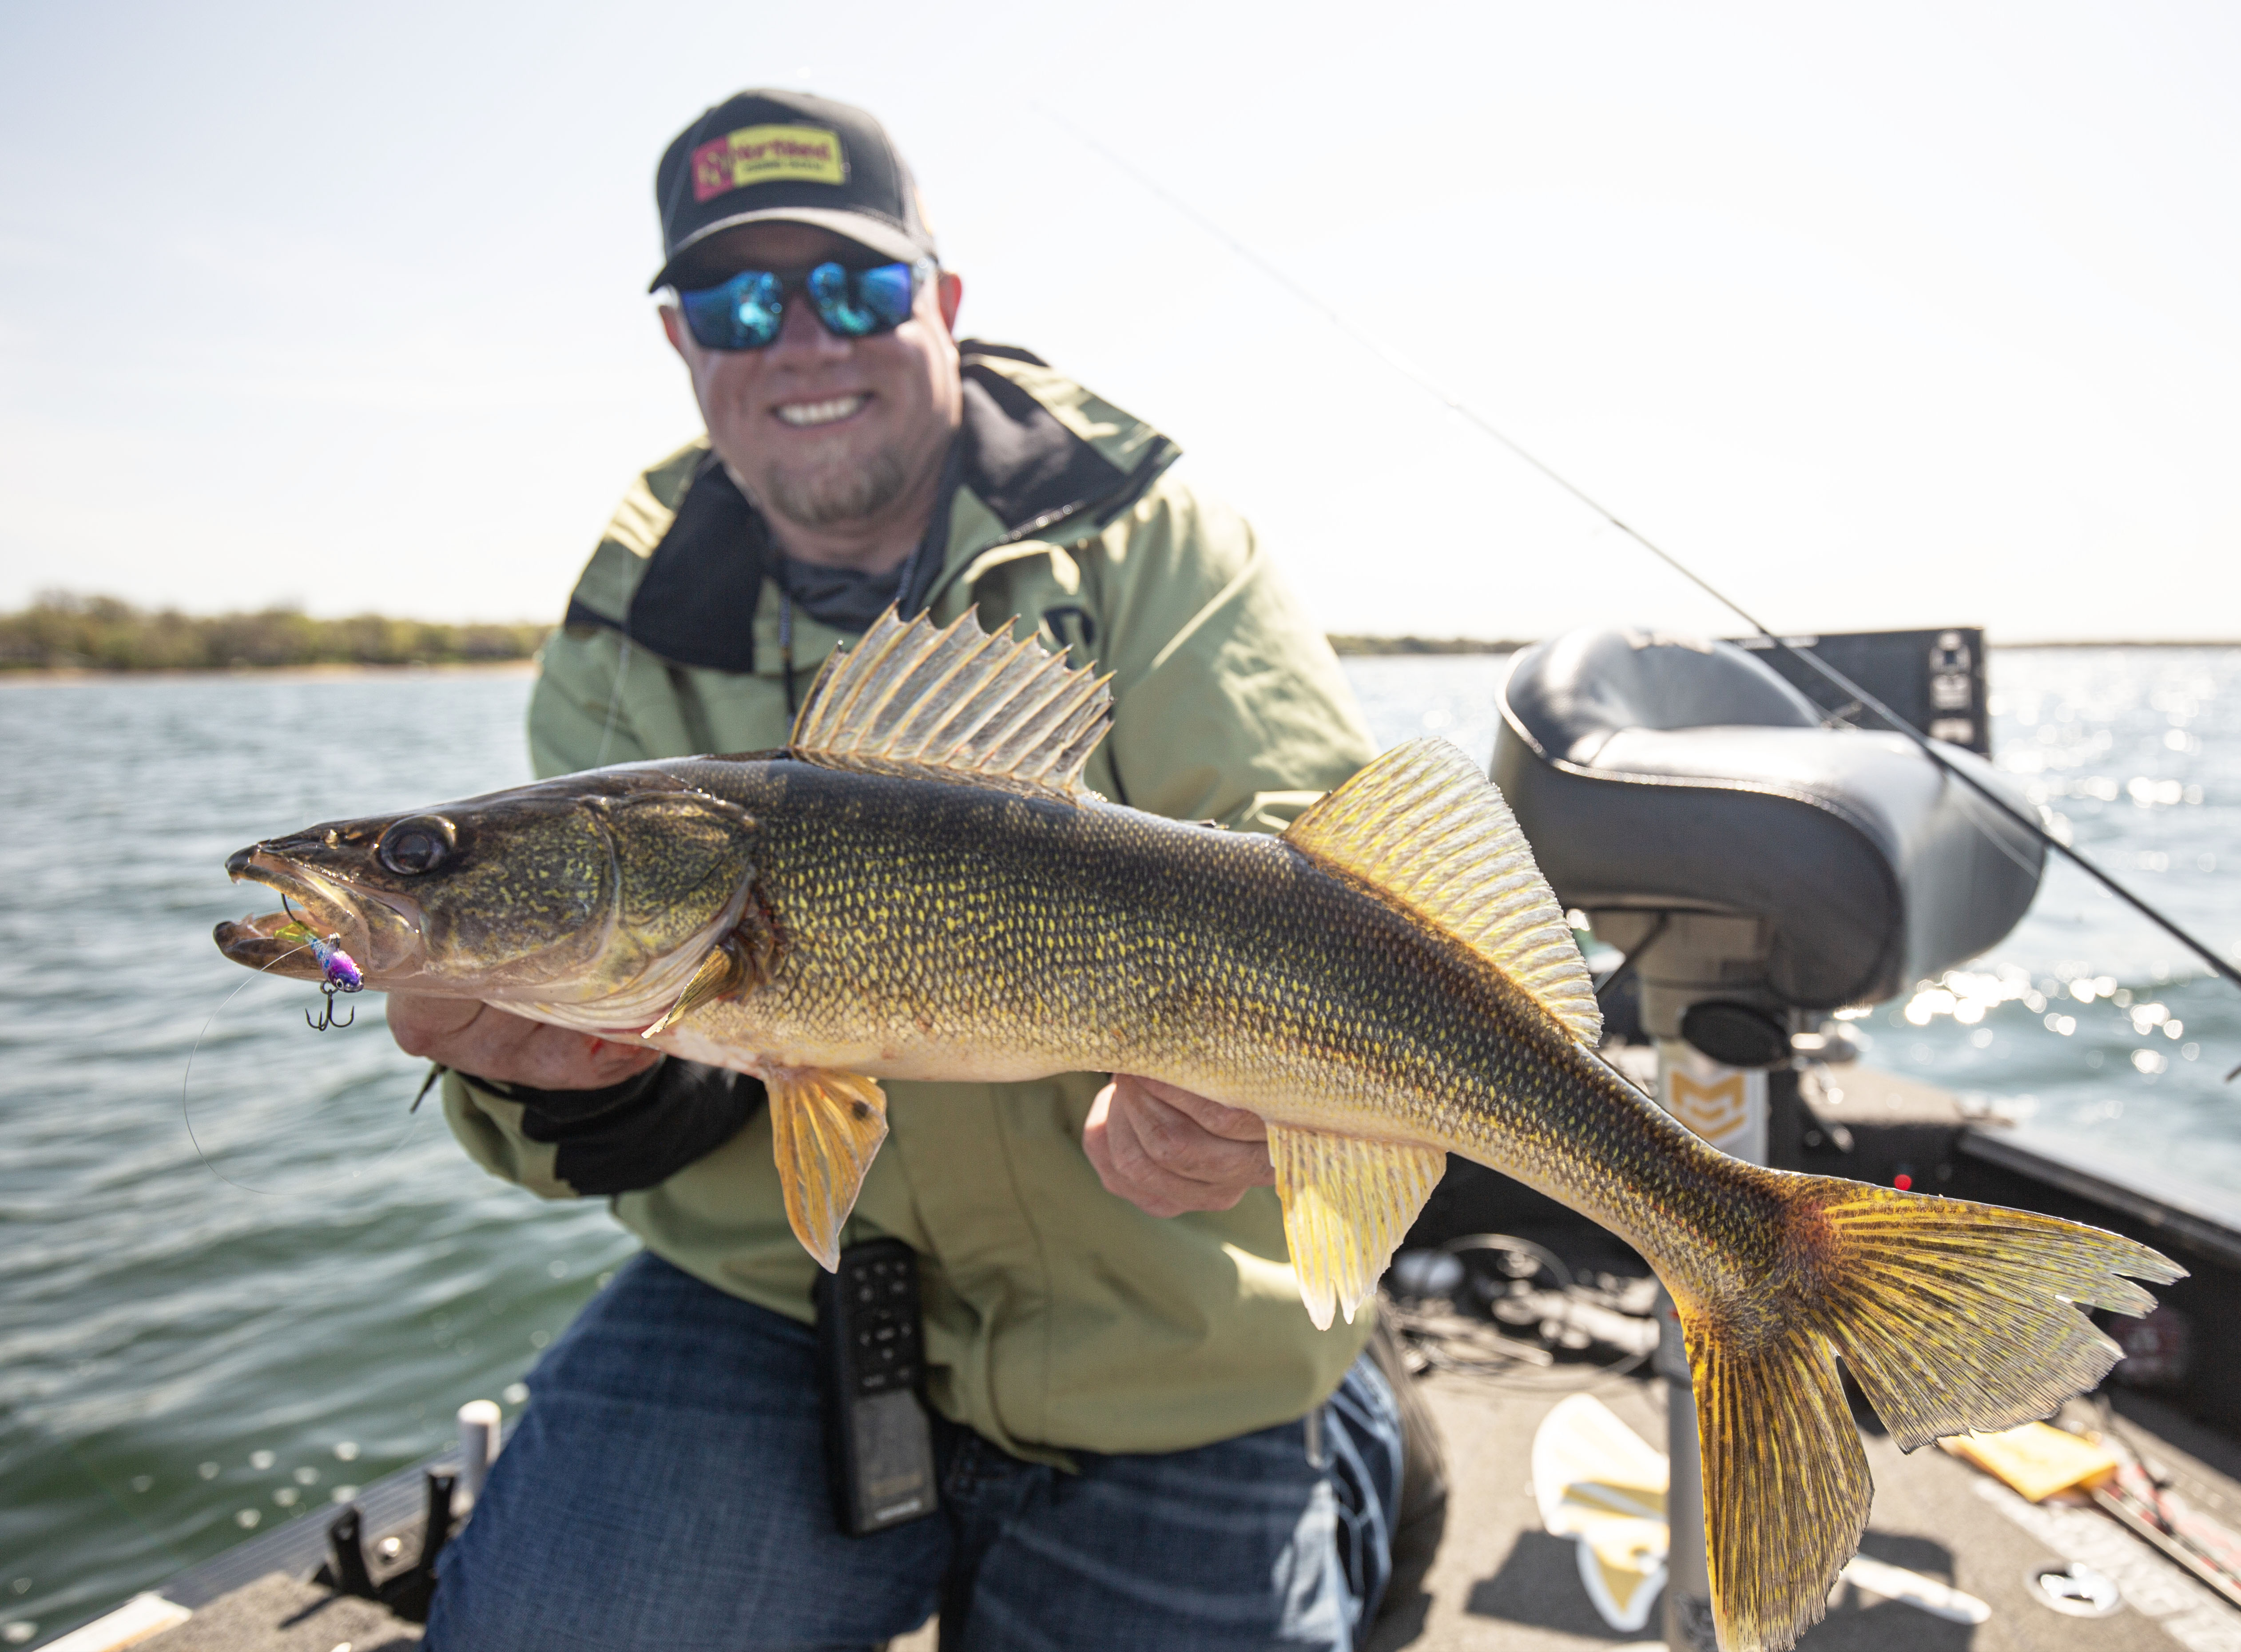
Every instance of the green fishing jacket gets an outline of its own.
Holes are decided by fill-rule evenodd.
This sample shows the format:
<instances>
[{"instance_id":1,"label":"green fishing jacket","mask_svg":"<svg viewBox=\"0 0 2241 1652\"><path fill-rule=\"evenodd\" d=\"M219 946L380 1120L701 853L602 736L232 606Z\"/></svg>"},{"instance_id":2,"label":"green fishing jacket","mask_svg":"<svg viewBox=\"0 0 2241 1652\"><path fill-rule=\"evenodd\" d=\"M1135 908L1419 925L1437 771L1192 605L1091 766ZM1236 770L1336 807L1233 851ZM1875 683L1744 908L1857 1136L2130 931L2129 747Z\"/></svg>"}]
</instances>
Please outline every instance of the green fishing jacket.
<instances>
[{"instance_id":1,"label":"green fishing jacket","mask_svg":"<svg viewBox=\"0 0 2241 1652\"><path fill-rule=\"evenodd\" d=\"M868 1173L846 1239L900 1238L921 1256L930 1399L943 1413L1020 1455L1183 1449L1301 1416L1326 1397L1367 1339L1368 1320L1318 1333L1299 1301L1273 1189L1254 1188L1232 1211L1154 1219L1104 1189L1080 1145L1085 1114L1105 1075L1074 1074L1015 1085L887 1083L891 1134ZM1104 796L1157 813L1273 832L1368 759L1374 749L1335 659L1241 518L1166 474L1179 451L1166 438L1021 351L966 341L960 473L927 606L942 621L973 608L1113 675L1114 722L1083 777ZM702 439L656 465L630 489L579 580L564 626L545 646L528 719L532 757L540 776L639 759L767 749L786 743L790 703L842 635L794 612L791 695L762 527ZM765 1108L733 1136L657 1185L614 1197L615 1214L655 1253L717 1288L808 1321L815 1265L787 1227ZM445 1080L445 1110L466 1149L488 1169L548 1197L576 1196L552 1147L525 1131L522 1105L453 1073Z\"/></svg>"}]
</instances>

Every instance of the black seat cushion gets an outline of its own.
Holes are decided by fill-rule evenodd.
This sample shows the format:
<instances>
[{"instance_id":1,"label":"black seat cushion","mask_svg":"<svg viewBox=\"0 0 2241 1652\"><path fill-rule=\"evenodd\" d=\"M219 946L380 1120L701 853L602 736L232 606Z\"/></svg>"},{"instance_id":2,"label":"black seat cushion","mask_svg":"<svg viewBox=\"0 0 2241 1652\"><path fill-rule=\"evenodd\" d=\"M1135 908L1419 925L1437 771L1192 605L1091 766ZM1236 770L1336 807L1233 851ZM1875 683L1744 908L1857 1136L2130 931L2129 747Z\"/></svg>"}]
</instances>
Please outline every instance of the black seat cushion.
<instances>
[{"instance_id":1,"label":"black seat cushion","mask_svg":"<svg viewBox=\"0 0 2241 1652\"><path fill-rule=\"evenodd\" d=\"M1610 630L1573 632L1521 652L1502 692L1493 772L1559 898L1568 908L1707 912L1756 918L1765 926L1767 988L1801 1009L1883 1000L1997 942L2029 907L2044 864L2040 842L1896 734L1823 727L1819 710L1750 654L1728 645ZM2027 811L2027 802L1990 766L1963 749L1940 745L1940 754Z\"/></svg>"}]
</instances>

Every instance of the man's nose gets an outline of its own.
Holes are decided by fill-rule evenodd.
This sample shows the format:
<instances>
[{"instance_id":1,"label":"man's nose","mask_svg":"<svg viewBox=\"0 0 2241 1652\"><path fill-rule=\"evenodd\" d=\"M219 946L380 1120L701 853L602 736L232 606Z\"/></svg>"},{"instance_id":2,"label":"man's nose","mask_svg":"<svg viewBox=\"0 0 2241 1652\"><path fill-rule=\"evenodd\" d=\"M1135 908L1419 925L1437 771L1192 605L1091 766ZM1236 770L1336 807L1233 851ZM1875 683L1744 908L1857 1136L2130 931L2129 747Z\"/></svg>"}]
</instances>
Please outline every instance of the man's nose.
<instances>
[{"instance_id":1,"label":"man's nose","mask_svg":"<svg viewBox=\"0 0 2241 1652\"><path fill-rule=\"evenodd\" d=\"M796 355L825 358L847 355L852 342L835 335L823 324L807 295L796 291L786 297L779 334L767 349L773 357Z\"/></svg>"}]
</instances>

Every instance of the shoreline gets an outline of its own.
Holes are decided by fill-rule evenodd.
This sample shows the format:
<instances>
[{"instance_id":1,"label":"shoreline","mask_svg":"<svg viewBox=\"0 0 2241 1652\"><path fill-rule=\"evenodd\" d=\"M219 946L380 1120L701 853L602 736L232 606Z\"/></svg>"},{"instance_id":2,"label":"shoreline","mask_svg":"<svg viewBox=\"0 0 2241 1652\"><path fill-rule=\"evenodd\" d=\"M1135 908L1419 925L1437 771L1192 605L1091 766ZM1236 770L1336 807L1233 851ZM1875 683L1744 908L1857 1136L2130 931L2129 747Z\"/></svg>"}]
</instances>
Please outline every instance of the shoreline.
<instances>
[{"instance_id":1,"label":"shoreline","mask_svg":"<svg viewBox=\"0 0 2241 1652\"><path fill-rule=\"evenodd\" d=\"M529 674L538 668L533 658L492 661L458 661L393 665L339 662L269 666L194 667L35 667L0 669L0 689L18 686L47 686L148 680L197 680L256 679L276 681L445 674ZM1417 639L1372 639L1353 637L1335 651L1341 659L1435 659L1508 655L1532 645L1532 642L1447 640L1431 648ZM2091 649L2241 650L2241 639L2065 639L1990 643L1988 652ZM1392 646L1364 645L1373 641Z\"/></svg>"},{"instance_id":2,"label":"shoreline","mask_svg":"<svg viewBox=\"0 0 2241 1652\"><path fill-rule=\"evenodd\" d=\"M2218 650L2241 648L2241 639L2133 639L2104 640L2051 640L1987 643L1988 651L2108 648Z\"/></svg>"},{"instance_id":3,"label":"shoreline","mask_svg":"<svg viewBox=\"0 0 2241 1652\"><path fill-rule=\"evenodd\" d=\"M1535 645L1533 641L1443 639L1434 641L1412 638L1374 639L1352 636L1331 639L1340 658L1457 658L1509 654ZM2119 639L1990 641L1986 645L1989 652L2020 652L2036 650L2137 649L2220 650L2241 649L2241 639Z\"/></svg>"},{"instance_id":4,"label":"shoreline","mask_svg":"<svg viewBox=\"0 0 2241 1652\"><path fill-rule=\"evenodd\" d=\"M27 668L0 670L0 686L137 681L217 679L315 680L338 678L451 674L528 674L537 668L533 659L492 661L469 661L387 665L339 662L269 666L104 668L96 667Z\"/></svg>"}]
</instances>

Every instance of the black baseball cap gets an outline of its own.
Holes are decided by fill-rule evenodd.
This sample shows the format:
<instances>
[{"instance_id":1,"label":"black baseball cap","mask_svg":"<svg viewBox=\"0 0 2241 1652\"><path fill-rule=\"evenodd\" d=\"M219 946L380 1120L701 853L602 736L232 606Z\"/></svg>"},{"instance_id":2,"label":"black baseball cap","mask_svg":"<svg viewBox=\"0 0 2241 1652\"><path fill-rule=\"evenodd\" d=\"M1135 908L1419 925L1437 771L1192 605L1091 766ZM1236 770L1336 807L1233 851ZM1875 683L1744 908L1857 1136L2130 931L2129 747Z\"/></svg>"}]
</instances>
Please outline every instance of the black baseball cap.
<instances>
[{"instance_id":1,"label":"black baseball cap","mask_svg":"<svg viewBox=\"0 0 2241 1652\"><path fill-rule=\"evenodd\" d=\"M824 227L899 261L938 257L934 241L920 212L917 191L908 168L880 124L861 109L805 93L751 89L707 110L669 144L657 171L656 192L664 238L665 262L648 291L673 284L672 270L697 244L728 228L755 222L789 221Z\"/></svg>"}]
</instances>

